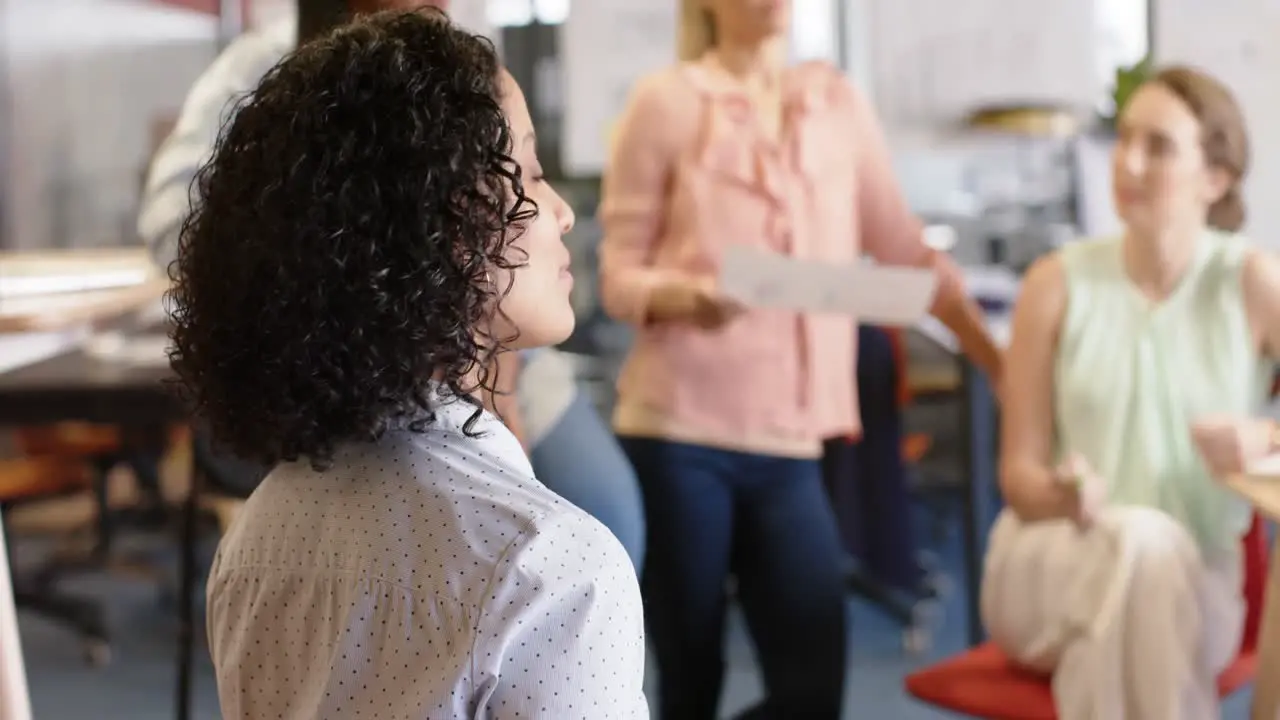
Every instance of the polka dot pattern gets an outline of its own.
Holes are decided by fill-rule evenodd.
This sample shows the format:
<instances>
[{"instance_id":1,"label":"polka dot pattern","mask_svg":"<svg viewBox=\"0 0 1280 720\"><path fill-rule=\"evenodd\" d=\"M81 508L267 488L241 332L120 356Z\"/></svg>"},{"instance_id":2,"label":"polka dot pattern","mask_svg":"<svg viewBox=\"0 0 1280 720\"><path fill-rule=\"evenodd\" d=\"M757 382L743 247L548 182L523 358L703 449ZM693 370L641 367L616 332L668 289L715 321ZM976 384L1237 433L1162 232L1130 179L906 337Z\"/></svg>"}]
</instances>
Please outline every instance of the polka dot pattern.
<instances>
[{"instance_id":1,"label":"polka dot pattern","mask_svg":"<svg viewBox=\"0 0 1280 720\"><path fill-rule=\"evenodd\" d=\"M634 572L622 547L602 525L538 484L517 441L494 417L486 415L479 424L483 437L467 438L460 430L472 407L452 404L428 434L391 433L376 445L343 450L330 470L320 474L301 463L276 469L253 495L221 543L210 575L208 628L224 718L527 719L648 718L643 692L644 648L642 609Z\"/></svg>"}]
</instances>

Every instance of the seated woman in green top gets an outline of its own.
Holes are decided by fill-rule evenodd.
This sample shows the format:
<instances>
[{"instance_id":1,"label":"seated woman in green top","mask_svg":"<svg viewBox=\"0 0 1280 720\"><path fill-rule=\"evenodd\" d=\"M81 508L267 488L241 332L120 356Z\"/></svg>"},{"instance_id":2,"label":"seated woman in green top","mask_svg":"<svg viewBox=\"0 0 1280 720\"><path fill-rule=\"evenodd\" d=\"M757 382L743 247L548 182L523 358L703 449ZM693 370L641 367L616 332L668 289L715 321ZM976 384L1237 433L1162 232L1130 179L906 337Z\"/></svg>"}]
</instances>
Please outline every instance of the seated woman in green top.
<instances>
[{"instance_id":1,"label":"seated woman in green top","mask_svg":"<svg viewBox=\"0 0 1280 720\"><path fill-rule=\"evenodd\" d=\"M1280 263L1236 234L1245 219L1240 186L1249 162L1248 138L1240 110L1226 87L1189 67L1161 71L1135 93L1121 117L1113 159L1115 202L1126 229L1121 236L1079 242L1039 261L1028 273L1016 308L1005 377L1000 482L1008 506L992 530L983 581L982 614L992 639L1020 663L1052 674L1057 713L1065 720L1203 720L1220 717L1214 678L1238 651L1244 616L1240 540L1248 525L1249 508L1213 480L1216 475L1271 450L1271 425L1256 418L1264 399L1270 361L1280 349ZM1227 451L1201 452L1192 434L1195 426L1208 444Z\"/></svg>"}]
</instances>

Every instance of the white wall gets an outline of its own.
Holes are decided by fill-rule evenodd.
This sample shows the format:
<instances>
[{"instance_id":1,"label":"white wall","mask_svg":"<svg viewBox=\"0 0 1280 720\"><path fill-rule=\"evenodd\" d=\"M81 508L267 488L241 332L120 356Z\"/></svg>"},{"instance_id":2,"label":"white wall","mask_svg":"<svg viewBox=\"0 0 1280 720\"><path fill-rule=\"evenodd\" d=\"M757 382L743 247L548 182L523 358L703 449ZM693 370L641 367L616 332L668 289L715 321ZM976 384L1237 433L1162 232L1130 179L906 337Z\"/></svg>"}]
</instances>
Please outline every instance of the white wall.
<instances>
[{"instance_id":1,"label":"white wall","mask_svg":"<svg viewBox=\"0 0 1280 720\"><path fill-rule=\"evenodd\" d=\"M152 142L152 123L162 116L176 113L190 84L215 56L216 20L208 16L137 0L4 0L1 45L7 72L3 80L7 117L0 130L7 131L4 188L5 225L0 247L29 248L107 245L130 241L138 191Z\"/></svg>"},{"instance_id":2,"label":"white wall","mask_svg":"<svg viewBox=\"0 0 1280 720\"><path fill-rule=\"evenodd\" d=\"M840 65L839 34L836 27L836 4L846 0L793 0L790 27L790 45L793 58L798 60L821 59Z\"/></svg>"}]
</instances>

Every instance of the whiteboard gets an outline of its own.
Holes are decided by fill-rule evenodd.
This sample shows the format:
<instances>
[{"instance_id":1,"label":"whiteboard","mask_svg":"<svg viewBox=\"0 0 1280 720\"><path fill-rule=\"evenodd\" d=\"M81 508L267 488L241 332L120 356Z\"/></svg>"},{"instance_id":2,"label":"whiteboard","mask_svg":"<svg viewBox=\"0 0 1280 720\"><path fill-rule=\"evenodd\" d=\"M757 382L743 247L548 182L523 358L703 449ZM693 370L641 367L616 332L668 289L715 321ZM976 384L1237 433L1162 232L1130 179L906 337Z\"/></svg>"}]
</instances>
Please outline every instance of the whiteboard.
<instances>
[{"instance_id":1,"label":"whiteboard","mask_svg":"<svg viewBox=\"0 0 1280 720\"><path fill-rule=\"evenodd\" d=\"M675 61L676 53L677 3L672 0L591 0L587 2L575 2L567 19L560 27L559 36L564 96L562 142L564 171L571 176L599 175L606 163L611 128L625 108L632 87L636 80Z\"/></svg>"},{"instance_id":2,"label":"whiteboard","mask_svg":"<svg viewBox=\"0 0 1280 720\"><path fill-rule=\"evenodd\" d=\"M571 176L591 176L600 174L606 164L611 129L625 108L632 87L638 79L675 62L679 4L676 0L592 0L575 3L559 31L561 66L564 93L562 142L564 171ZM823 59L839 65L841 55L835 23L837 2L846 0L792 0L790 57L792 61Z\"/></svg>"},{"instance_id":3,"label":"whiteboard","mask_svg":"<svg viewBox=\"0 0 1280 720\"><path fill-rule=\"evenodd\" d=\"M1153 20L1154 56L1158 64L1181 63L1192 65L1212 74L1231 88L1244 112L1252 147L1252 165L1244 186L1248 215L1245 230L1260 243L1275 248L1280 247L1280 206L1274 202L1276 191L1280 189L1280 138L1275 129L1280 126L1280 95L1276 91L1276 79L1280 66L1280 4L1270 0L1159 0Z\"/></svg>"},{"instance_id":4,"label":"whiteboard","mask_svg":"<svg viewBox=\"0 0 1280 720\"><path fill-rule=\"evenodd\" d=\"M980 106L1016 103L1052 103L1091 111L1104 91L1096 70L1096 28L1094 2L1073 0L868 0L867 5L873 91L878 111L885 123L924 126L955 122Z\"/></svg>"}]
</instances>

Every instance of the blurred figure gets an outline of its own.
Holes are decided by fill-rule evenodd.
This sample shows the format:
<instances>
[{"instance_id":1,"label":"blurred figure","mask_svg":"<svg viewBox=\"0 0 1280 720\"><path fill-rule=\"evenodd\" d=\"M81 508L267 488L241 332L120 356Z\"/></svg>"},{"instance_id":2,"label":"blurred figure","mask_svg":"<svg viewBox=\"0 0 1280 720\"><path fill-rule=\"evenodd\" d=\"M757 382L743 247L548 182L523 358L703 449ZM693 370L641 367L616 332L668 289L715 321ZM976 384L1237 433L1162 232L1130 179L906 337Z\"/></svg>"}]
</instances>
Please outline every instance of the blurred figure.
<instances>
[{"instance_id":1,"label":"blurred figure","mask_svg":"<svg viewBox=\"0 0 1280 720\"><path fill-rule=\"evenodd\" d=\"M662 720L714 719L722 687L726 579L734 573L769 695L748 717L838 718L845 674L845 557L818 463L824 438L858 431L854 320L743 308L717 292L715 279L722 253L735 242L831 263L854 263L864 251L885 262L936 268L941 282L934 310L981 366L998 376L1000 361L977 308L967 300L955 266L923 245L921 224L911 216L894 182L884 141L868 103L830 64L784 65L789 3L779 0L684 0L680 43L685 61L639 81L618 128L602 189L601 293L606 310L638 328L636 343L622 373L614 423L640 479L651 536L643 583L658 672Z\"/></svg>"},{"instance_id":2,"label":"blurred figure","mask_svg":"<svg viewBox=\"0 0 1280 720\"><path fill-rule=\"evenodd\" d=\"M1250 508L1212 479L1272 450L1272 423L1254 418L1266 396L1270 361L1280 349L1280 263L1238 234L1245 218L1241 186L1249 164L1249 144L1241 111L1225 86L1194 69L1175 67L1161 71L1135 93L1121 114L1113 161L1115 204L1125 226L1123 235L1075 243L1037 262L1028 272L1016 310L1008 363L1002 436L1001 485L1007 504L991 534L983 584L982 613L991 637L1019 662L1052 675L1057 711L1064 720L1123 717L1132 720L1197 720L1220 717L1215 678L1239 650L1244 614L1241 539L1250 524Z\"/></svg>"},{"instance_id":3,"label":"blurred figure","mask_svg":"<svg viewBox=\"0 0 1280 720\"><path fill-rule=\"evenodd\" d=\"M512 428L531 455L537 477L556 492L599 519L619 537L637 569L644 560L644 521L634 473L614 438L578 384L573 366L564 355L549 348L500 355L494 386L485 395L486 404ZM299 3L297 22L285 21L246 33L230 44L191 89L176 127L155 156L144 192L138 226L140 235L151 248L155 261L165 268L174 260L181 224L191 209L191 182L200 166L212 155L218 131L233 110L237 100L249 92L271 68L295 48L295 39L322 35L354 15L381 10L405 10L431 7L448 10L447 0L330 0ZM246 494L261 479L261 470L213 451L204 432L196 436L196 449L202 461L230 489Z\"/></svg>"},{"instance_id":4,"label":"blurred figure","mask_svg":"<svg viewBox=\"0 0 1280 720\"><path fill-rule=\"evenodd\" d=\"M900 340L893 330L865 324L857 328L857 361L856 384L863 429L859 436L826 439L822 458L824 479L842 531L845 546L856 562L863 580L889 593L900 593L905 600L927 595L926 576L913 528L912 499L909 486L907 462L903 455L903 412L905 380L902 376Z\"/></svg>"}]
</instances>

